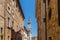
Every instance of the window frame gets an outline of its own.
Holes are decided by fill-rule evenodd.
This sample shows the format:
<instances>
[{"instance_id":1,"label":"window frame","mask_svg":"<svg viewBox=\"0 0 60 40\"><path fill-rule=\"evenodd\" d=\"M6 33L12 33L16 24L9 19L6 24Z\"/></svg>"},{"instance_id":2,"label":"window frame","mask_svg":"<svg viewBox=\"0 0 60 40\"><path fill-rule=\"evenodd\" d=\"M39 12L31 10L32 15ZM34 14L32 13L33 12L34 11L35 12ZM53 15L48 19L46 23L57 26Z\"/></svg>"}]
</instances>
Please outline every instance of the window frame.
<instances>
[{"instance_id":1,"label":"window frame","mask_svg":"<svg viewBox=\"0 0 60 40\"><path fill-rule=\"evenodd\" d=\"M8 3L7 9L10 14L11 12L11 8L9 4Z\"/></svg>"},{"instance_id":2,"label":"window frame","mask_svg":"<svg viewBox=\"0 0 60 40\"><path fill-rule=\"evenodd\" d=\"M12 29L14 29L14 21L12 21Z\"/></svg>"},{"instance_id":3,"label":"window frame","mask_svg":"<svg viewBox=\"0 0 60 40\"><path fill-rule=\"evenodd\" d=\"M8 16L8 27L10 27L10 18Z\"/></svg>"}]
</instances>

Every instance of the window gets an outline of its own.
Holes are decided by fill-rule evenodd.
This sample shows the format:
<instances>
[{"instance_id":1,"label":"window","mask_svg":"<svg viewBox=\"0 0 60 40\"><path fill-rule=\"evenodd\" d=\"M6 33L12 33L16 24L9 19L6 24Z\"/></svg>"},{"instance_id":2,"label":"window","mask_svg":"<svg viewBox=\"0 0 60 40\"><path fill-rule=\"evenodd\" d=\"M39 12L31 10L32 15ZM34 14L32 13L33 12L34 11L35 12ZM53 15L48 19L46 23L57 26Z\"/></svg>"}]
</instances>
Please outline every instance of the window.
<instances>
[{"instance_id":1,"label":"window","mask_svg":"<svg viewBox=\"0 0 60 40\"><path fill-rule=\"evenodd\" d=\"M51 0L48 0L48 6L50 2L50 1Z\"/></svg>"},{"instance_id":2,"label":"window","mask_svg":"<svg viewBox=\"0 0 60 40\"><path fill-rule=\"evenodd\" d=\"M49 21L51 19L52 9L50 8L48 16L49 16Z\"/></svg>"},{"instance_id":3,"label":"window","mask_svg":"<svg viewBox=\"0 0 60 40\"><path fill-rule=\"evenodd\" d=\"M4 28L1 28L1 34L3 29Z\"/></svg>"},{"instance_id":4,"label":"window","mask_svg":"<svg viewBox=\"0 0 60 40\"><path fill-rule=\"evenodd\" d=\"M10 40L10 37L8 35L8 40Z\"/></svg>"},{"instance_id":5,"label":"window","mask_svg":"<svg viewBox=\"0 0 60 40\"><path fill-rule=\"evenodd\" d=\"M52 37L49 37L49 40L52 40Z\"/></svg>"},{"instance_id":6,"label":"window","mask_svg":"<svg viewBox=\"0 0 60 40\"><path fill-rule=\"evenodd\" d=\"M43 21L46 22L46 18L44 18Z\"/></svg>"},{"instance_id":7,"label":"window","mask_svg":"<svg viewBox=\"0 0 60 40\"><path fill-rule=\"evenodd\" d=\"M18 5L16 3L16 9Z\"/></svg>"},{"instance_id":8,"label":"window","mask_svg":"<svg viewBox=\"0 0 60 40\"><path fill-rule=\"evenodd\" d=\"M12 15L14 18L14 12L12 10Z\"/></svg>"},{"instance_id":9,"label":"window","mask_svg":"<svg viewBox=\"0 0 60 40\"><path fill-rule=\"evenodd\" d=\"M14 17L14 13L12 13L13 18Z\"/></svg>"},{"instance_id":10,"label":"window","mask_svg":"<svg viewBox=\"0 0 60 40\"><path fill-rule=\"evenodd\" d=\"M14 29L14 21L12 21L12 29Z\"/></svg>"},{"instance_id":11,"label":"window","mask_svg":"<svg viewBox=\"0 0 60 40\"><path fill-rule=\"evenodd\" d=\"M12 0L13 2L15 1L13 0Z\"/></svg>"},{"instance_id":12,"label":"window","mask_svg":"<svg viewBox=\"0 0 60 40\"><path fill-rule=\"evenodd\" d=\"M10 7L8 5L8 11L10 14Z\"/></svg>"},{"instance_id":13,"label":"window","mask_svg":"<svg viewBox=\"0 0 60 40\"><path fill-rule=\"evenodd\" d=\"M17 26L17 32L18 30L18 24Z\"/></svg>"},{"instance_id":14,"label":"window","mask_svg":"<svg viewBox=\"0 0 60 40\"><path fill-rule=\"evenodd\" d=\"M3 33L3 28L1 28L1 40L3 40L3 34L2 31Z\"/></svg>"},{"instance_id":15,"label":"window","mask_svg":"<svg viewBox=\"0 0 60 40\"><path fill-rule=\"evenodd\" d=\"M46 3L46 0L43 0L44 3Z\"/></svg>"},{"instance_id":16,"label":"window","mask_svg":"<svg viewBox=\"0 0 60 40\"><path fill-rule=\"evenodd\" d=\"M8 4L8 8L7 9L9 13L11 12L11 8Z\"/></svg>"},{"instance_id":17,"label":"window","mask_svg":"<svg viewBox=\"0 0 60 40\"><path fill-rule=\"evenodd\" d=\"M13 40L13 38L10 39Z\"/></svg>"},{"instance_id":18,"label":"window","mask_svg":"<svg viewBox=\"0 0 60 40\"><path fill-rule=\"evenodd\" d=\"M13 38L10 39L13 40Z\"/></svg>"},{"instance_id":19,"label":"window","mask_svg":"<svg viewBox=\"0 0 60 40\"><path fill-rule=\"evenodd\" d=\"M10 27L10 18L8 16L8 27Z\"/></svg>"},{"instance_id":20,"label":"window","mask_svg":"<svg viewBox=\"0 0 60 40\"><path fill-rule=\"evenodd\" d=\"M60 27L60 0L58 0L58 24Z\"/></svg>"},{"instance_id":21,"label":"window","mask_svg":"<svg viewBox=\"0 0 60 40\"><path fill-rule=\"evenodd\" d=\"M14 13L11 14L14 16Z\"/></svg>"},{"instance_id":22,"label":"window","mask_svg":"<svg viewBox=\"0 0 60 40\"><path fill-rule=\"evenodd\" d=\"M8 5L8 9L10 12L10 7Z\"/></svg>"}]
</instances>

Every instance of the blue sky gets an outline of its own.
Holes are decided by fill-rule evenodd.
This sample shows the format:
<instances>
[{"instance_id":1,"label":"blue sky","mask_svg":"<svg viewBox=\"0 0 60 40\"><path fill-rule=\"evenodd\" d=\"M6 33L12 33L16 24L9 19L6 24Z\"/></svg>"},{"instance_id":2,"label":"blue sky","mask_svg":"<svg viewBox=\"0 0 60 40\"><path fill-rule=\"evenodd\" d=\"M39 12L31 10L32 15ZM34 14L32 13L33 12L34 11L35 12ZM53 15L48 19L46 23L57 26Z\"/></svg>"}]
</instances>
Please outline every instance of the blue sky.
<instances>
[{"instance_id":1,"label":"blue sky","mask_svg":"<svg viewBox=\"0 0 60 40\"><path fill-rule=\"evenodd\" d=\"M25 18L24 21L24 25L27 27L25 28L29 27L26 25L28 25L27 23L29 16L31 20L31 25L32 31L31 29L32 33L32 36L37 36L37 25L35 15L36 4L36 0L20 0L20 1L22 8Z\"/></svg>"}]
</instances>

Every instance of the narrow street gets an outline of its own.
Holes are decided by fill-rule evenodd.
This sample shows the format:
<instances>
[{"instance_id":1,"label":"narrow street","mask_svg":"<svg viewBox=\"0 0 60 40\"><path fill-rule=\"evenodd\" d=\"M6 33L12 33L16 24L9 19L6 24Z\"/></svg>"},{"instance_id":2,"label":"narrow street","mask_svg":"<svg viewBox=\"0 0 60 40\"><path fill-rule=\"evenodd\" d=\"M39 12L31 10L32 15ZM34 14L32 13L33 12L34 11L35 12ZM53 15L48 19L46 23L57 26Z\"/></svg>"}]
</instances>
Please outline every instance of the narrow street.
<instances>
[{"instance_id":1,"label":"narrow street","mask_svg":"<svg viewBox=\"0 0 60 40\"><path fill-rule=\"evenodd\" d=\"M60 40L60 0L0 0L0 40Z\"/></svg>"}]
</instances>

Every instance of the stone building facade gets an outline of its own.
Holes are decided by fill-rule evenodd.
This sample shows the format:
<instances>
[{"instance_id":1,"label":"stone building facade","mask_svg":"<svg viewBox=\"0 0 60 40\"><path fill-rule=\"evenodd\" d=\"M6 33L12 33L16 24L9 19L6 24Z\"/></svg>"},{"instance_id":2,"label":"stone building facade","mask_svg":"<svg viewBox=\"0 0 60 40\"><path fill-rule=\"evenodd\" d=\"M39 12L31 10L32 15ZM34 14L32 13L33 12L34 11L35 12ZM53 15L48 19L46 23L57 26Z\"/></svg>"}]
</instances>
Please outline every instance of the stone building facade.
<instances>
[{"instance_id":1,"label":"stone building facade","mask_svg":"<svg viewBox=\"0 0 60 40\"><path fill-rule=\"evenodd\" d=\"M46 20L45 15L45 0L36 0L36 15L38 27L38 35L37 40L45 40L45 18Z\"/></svg>"},{"instance_id":2,"label":"stone building facade","mask_svg":"<svg viewBox=\"0 0 60 40\"><path fill-rule=\"evenodd\" d=\"M0 40L5 40L4 39L4 20L5 20L4 15L4 0L1 1L1 0L0 1ZM2 39L2 38L3 38L3 39Z\"/></svg>"},{"instance_id":3,"label":"stone building facade","mask_svg":"<svg viewBox=\"0 0 60 40\"><path fill-rule=\"evenodd\" d=\"M22 33L23 37L23 40L28 40L28 31L26 27L24 25L23 35Z\"/></svg>"},{"instance_id":4,"label":"stone building facade","mask_svg":"<svg viewBox=\"0 0 60 40\"><path fill-rule=\"evenodd\" d=\"M59 9L60 5L60 0L44 0L45 2L45 19L44 18L45 24L45 36L46 40L60 40L60 7ZM43 28L42 23L42 13L43 15L42 11L43 10L44 10L43 8L42 10L42 6L42 0L37 0L36 9L36 15L38 26L38 40L42 40L43 36L42 38L43 34L42 36L43 33L42 32L43 29L41 28Z\"/></svg>"},{"instance_id":5,"label":"stone building facade","mask_svg":"<svg viewBox=\"0 0 60 40\"><path fill-rule=\"evenodd\" d=\"M0 40L20 40L21 39L22 40L22 36L21 38L22 34L21 36L21 30L24 29L24 16L21 6L19 2L19 0L0 0ZM19 36L18 37L18 35L19 35ZM20 39L19 38L20 36Z\"/></svg>"},{"instance_id":6,"label":"stone building facade","mask_svg":"<svg viewBox=\"0 0 60 40\"><path fill-rule=\"evenodd\" d=\"M60 40L60 0L46 0L46 21L47 25L46 23L47 35L47 40Z\"/></svg>"}]
</instances>

